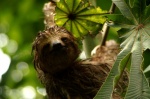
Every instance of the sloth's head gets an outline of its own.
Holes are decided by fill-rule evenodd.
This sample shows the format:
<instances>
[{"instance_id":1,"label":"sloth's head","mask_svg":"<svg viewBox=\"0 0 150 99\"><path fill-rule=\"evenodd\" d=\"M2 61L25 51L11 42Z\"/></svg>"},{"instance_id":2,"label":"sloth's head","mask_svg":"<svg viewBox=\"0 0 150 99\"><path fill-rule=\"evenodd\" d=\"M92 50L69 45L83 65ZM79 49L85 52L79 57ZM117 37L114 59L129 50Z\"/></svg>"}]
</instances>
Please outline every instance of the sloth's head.
<instances>
[{"instance_id":1,"label":"sloth's head","mask_svg":"<svg viewBox=\"0 0 150 99\"><path fill-rule=\"evenodd\" d=\"M35 40L33 44L34 58L35 67L44 71L49 72L53 74L54 73L60 72L65 69L73 63L77 58L80 52L77 46L76 40L75 39L70 32L69 32L65 29L64 28L55 26L55 27L50 28L43 31L39 33Z\"/></svg>"}]
</instances>

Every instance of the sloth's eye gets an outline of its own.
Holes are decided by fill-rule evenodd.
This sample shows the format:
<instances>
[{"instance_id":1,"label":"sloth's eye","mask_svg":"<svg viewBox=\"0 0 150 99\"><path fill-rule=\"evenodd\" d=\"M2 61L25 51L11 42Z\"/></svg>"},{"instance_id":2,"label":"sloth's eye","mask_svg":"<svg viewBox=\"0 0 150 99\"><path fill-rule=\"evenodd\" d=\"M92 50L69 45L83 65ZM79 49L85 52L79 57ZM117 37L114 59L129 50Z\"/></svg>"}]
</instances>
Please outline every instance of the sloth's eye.
<instances>
[{"instance_id":1,"label":"sloth's eye","mask_svg":"<svg viewBox=\"0 0 150 99\"><path fill-rule=\"evenodd\" d=\"M67 42L68 40L68 38L66 37L64 37L60 39L64 42Z\"/></svg>"}]
</instances>

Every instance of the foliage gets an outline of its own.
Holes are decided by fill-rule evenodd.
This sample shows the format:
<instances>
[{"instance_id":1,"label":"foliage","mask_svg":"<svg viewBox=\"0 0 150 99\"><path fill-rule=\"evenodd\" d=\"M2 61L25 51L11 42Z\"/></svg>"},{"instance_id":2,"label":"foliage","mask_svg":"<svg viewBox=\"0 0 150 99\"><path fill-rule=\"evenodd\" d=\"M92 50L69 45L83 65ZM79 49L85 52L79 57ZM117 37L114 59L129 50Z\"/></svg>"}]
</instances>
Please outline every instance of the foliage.
<instances>
[{"instance_id":1,"label":"foliage","mask_svg":"<svg viewBox=\"0 0 150 99\"><path fill-rule=\"evenodd\" d=\"M108 77L96 96L95 95L95 99L110 99L115 86L117 84L120 77L123 71L126 70L129 72L129 84L125 95L125 99L138 99L136 98L149 99L150 97L150 90L149 86L150 78L150 63L149 59L150 51L150 9L149 0L112 0L116 4L117 8L114 14L106 14L111 6L111 0L94 0L98 7L92 6L91 3L87 2L89 0L61 0L57 4L55 20L58 25L66 27L69 31L73 32L76 38L82 38L88 34L98 33L102 25L106 20L104 17L104 15L108 17L108 21L111 20L109 33L107 39L119 39L121 42L121 51L118 56L116 61ZM38 93L41 91L37 89L42 87L37 78L36 73L33 66L31 54L31 50L32 42L35 36L39 30L43 30L44 26L43 22L44 18L42 12L42 7L46 1L24 0L20 1L14 0L10 1L6 0L2 0L0 4L0 34L4 33L7 37L8 41L6 45L0 48L3 52L11 57L11 63L8 71L2 77L0 84L0 98L5 99L9 99L24 98L22 95L22 90L29 86L34 88L36 94L36 98L44 99L46 97ZM117 38L116 32L118 28L122 28L118 32L119 38ZM2 40L0 39L0 45ZM1 69L4 67L0 67L0 71Z\"/></svg>"},{"instance_id":2,"label":"foliage","mask_svg":"<svg viewBox=\"0 0 150 99\"><path fill-rule=\"evenodd\" d=\"M104 23L106 19L105 20L104 14L108 12L106 11L102 11L99 7L95 7L90 4L90 3L85 0L59 0L61 1L57 3L56 9L56 13L55 20L56 24L60 26L64 26L67 30L71 31L76 38L82 38L89 33L94 33L99 30L101 25L99 25Z\"/></svg>"},{"instance_id":3,"label":"foliage","mask_svg":"<svg viewBox=\"0 0 150 99\"><path fill-rule=\"evenodd\" d=\"M125 99L149 99L150 97L150 90L149 83L147 80L143 71L143 65L144 67L143 60L143 52L150 48L150 31L149 33L150 27L150 6L146 6L145 0L129 0L128 2L123 0L112 0L116 5L119 9L122 14L118 14L108 15L108 18L114 21L114 25L112 26L117 26L121 27L121 30L117 31L120 36L121 41L122 39L121 45L121 49L122 49L118 56L116 61L109 75L101 89L99 91L97 95L94 99L108 99L110 98L115 86L117 83L122 73L125 69L128 69L129 73L129 83L127 91L125 97ZM148 66L149 65L145 66L148 67Z\"/></svg>"}]
</instances>

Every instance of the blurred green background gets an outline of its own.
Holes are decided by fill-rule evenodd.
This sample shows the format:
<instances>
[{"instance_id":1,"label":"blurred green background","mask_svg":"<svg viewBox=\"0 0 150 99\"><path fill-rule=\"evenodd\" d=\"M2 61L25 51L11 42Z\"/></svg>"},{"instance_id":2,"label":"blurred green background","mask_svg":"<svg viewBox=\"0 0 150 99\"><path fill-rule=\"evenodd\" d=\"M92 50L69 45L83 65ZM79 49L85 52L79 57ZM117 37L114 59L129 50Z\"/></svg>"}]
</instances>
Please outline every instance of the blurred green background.
<instances>
[{"instance_id":1,"label":"blurred green background","mask_svg":"<svg viewBox=\"0 0 150 99\"><path fill-rule=\"evenodd\" d=\"M45 92L44 88L40 83L40 82L37 77L36 72L34 69L33 62L33 55L31 55L32 45L32 43L34 39L38 32L39 31L44 29L44 25L43 22L44 16L42 10L44 3L48 2L48 0L1 0L0 3L0 99L45 99Z\"/></svg>"}]
</instances>

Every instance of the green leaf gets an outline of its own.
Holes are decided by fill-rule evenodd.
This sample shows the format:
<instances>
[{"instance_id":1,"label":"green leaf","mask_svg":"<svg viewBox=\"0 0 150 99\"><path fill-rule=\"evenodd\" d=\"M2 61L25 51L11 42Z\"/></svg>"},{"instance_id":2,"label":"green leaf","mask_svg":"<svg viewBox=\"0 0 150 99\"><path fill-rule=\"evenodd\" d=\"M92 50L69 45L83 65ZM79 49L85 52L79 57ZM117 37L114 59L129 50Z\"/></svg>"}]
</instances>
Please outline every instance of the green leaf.
<instances>
[{"instance_id":1,"label":"green leaf","mask_svg":"<svg viewBox=\"0 0 150 99\"><path fill-rule=\"evenodd\" d=\"M122 50L119 54L115 63L114 64L114 65L111 71L110 72L109 76L108 77L102 86L94 99L111 99L111 95L113 91L116 82L113 81L115 81L115 77L119 76L119 72L120 73L125 69L123 68L128 67L130 55L131 55L130 52L131 49L129 49L125 48L127 49ZM130 48L131 48L132 44L131 44L127 46L129 47Z\"/></svg>"},{"instance_id":2,"label":"green leaf","mask_svg":"<svg viewBox=\"0 0 150 99\"><path fill-rule=\"evenodd\" d=\"M89 7L88 9L79 13L78 15L99 15L97 14L102 15L104 14L102 13L107 13L107 11L103 11L103 10L99 8L101 7L94 8L96 7Z\"/></svg>"},{"instance_id":3,"label":"green leaf","mask_svg":"<svg viewBox=\"0 0 150 99\"><path fill-rule=\"evenodd\" d=\"M81 1L82 0L73 0L74 2L73 11L72 9L73 13L77 8L79 5Z\"/></svg>"},{"instance_id":4,"label":"green leaf","mask_svg":"<svg viewBox=\"0 0 150 99\"><path fill-rule=\"evenodd\" d=\"M134 4L134 0L129 0L129 3L132 8Z\"/></svg>"},{"instance_id":5,"label":"green leaf","mask_svg":"<svg viewBox=\"0 0 150 99\"><path fill-rule=\"evenodd\" d=\"M64 13L69 13L69 10L64 0L60 0L60 2L56 4L57 8L59 9ZM57 12L56 11L56 13L57 13Z\"/></svg>"},{"instance_id":6,"label":"green leaf","mask_svg":"<svg viewBox=\"0 0 150 99\"><path fill-rule=\"evenodd\" d=\"M84 35L89 31L87 29L78 22L77 21L75 22L78 29L78 33L81 35L83 35L80 37L84 37L83 36ZM76 37L76 36L75 35L75 37Z\"/></svg>"},{"instance_id":7,"label":"green leaf","mask_svg":"<svg viewBox=\"0 0 150 99\"><path fill-rule=\"evenodd\" d=\"M68 20L67 23L66 23L63 25L67 30L71 32L72 30L72 21L70 20Z\"/></svg>"},{"instance_id":8,"label":"green leaf","mask_svg":"<svg viewBox=\"0 0 150 99\"><path fill-rule=\"evenodd\" d=\"M72 12L74 3L75 0L64 0L66 4L66 8L67 7L69 12Z\"/></svg>"},{"instance_id":9,"label":"green leaf","mask_svg":"<svg viewBox=\"0 0 150 99\"><path fill-rule=\"evenodd\" d=\"M67 18L62 18L55 21L56 22L58 26L62 26L68 21Z\"/></svg>"},{"instance_id":10,"label":"green leaf","mask_svg":"<svg viewBox=\"0 0 150 99\"><path fill-rule=\"evenodd\" d=\"M80 37L80 30L81 29L77 28L82 26L78 26L78 24L74 21L72 21L72 28L71 33L72 31L75 32L74 36L76 37Z\"/></svg>"},{"instance_id":11,"label":"green leaf","mask_svg":"<svg viewBox=\"0 0 150 99\"><path fill-rule=\"evenodd\" d=\"M133 53L131 58L132 62L132 65L130 71L130 82L129 84L127 93L125 99L137 99L141 98L142 99L147 99L145 98L149 99L150 98L149 91L150 93L150 89L147 82L145 81L146 79L143 74L143 72L141 68L143 64L141 63L143 62L142 55L142 48L140 46L140 41L136 40L132 49L132 53ZM136 39L139 39L140 35L137 35Z\"/></svg>"},{"instance_id":12,"label":"green leaf","mask_svg":"<svg viewBox=\"0 0 150 99\"><path fill-rule=\"evenodd\" d=\"M103 24L105 22L105 18L98 15L91 16L87 15L89 16L80 16L77 18L84 20L91 21L92 22L99 23ZM99 18L101 19L98 19Z\"/></svg>"},{"instance_id":13,"label":"green leaf","mask_svg":"<svg viewBox=\"0 0 150 99\"><path fill-rule=\"evenodd\" d=\"M119 35L122 42L120 46L121 47L121 51L118 56L116 61L106 80L102 86L94 99L109 99L112 97L113 91L117 82L121 76L122 73L125 68L127 68L129 72L129 84L124 98L127 99L150 99L150 90L149 83L146 79L143 69L143 52L150 48L150 7L145 5L145 0L136 0L130 1L130 4L126 4L128 3L129 0L125 0L128 1L123 0L112 0L119 9L122 14L123 15L117 14L107 15L108 19L113 21L115 22L108 25L113 26L121 27L122 29L118 31L118 35Z\"/></svg>"},{"instance_id":14,"label":"green leaf","mask_svg":"<svg viewBox=\"0 0 150 99\"><path fill-rule=\"evenodd\" d=\"M86 30L85 34L88 32L92 33L91 32L99 29L97 28L100 28L100 25L97 23L92 22L82 19L81 20L79 19L75 21L79 24L78 25L86 29L87 31ZM94 24L94 28L93 26Z\"/></svg>"},{"instance_id":15,"label":"green leaf","mask_svg":"<svg viewBox=\"0 0 150 99\"><path fill-rule=\"evenodd\" d=\"M82 0L59 0L62 2L58 2L56 7L56 11L55 20L56 24L60 26L63 26L71 32L72 32L75 37L78 38L82 38L89 33L95 33L93 32L97 31L101 29L100 27L102 23L103 24L106 20L107 19L103 16L108 12L106 11L102 11L98 6L97 8L91 5L88 1Z\"/></svg>"},{"instance_id":16,"label":"green leaf","mask_svg":"<svg viewBox=\"0 0 150 99\"><path fill-rule=\"evenodd\" d=\"M150 23L150 15L149 17L150 9L150 4L149 7L148 5L144 11L144 16L142 16L143 22L146 23Z\"/></svg>"},{"instance_id":17,"label":"green leaf","mask_svg":"<svg viewBox=\"0 0 150 99\"><path fill-rule=\"evenodd\" d=\"M75 13L79 13L79 12L84 10L91 5L88 3L79 2L81 3L77 6L79 7L73 12ZM81 0L81 1L82 1L83 0Z\"/></svg>"},{"instance_id":18,"label":"green leaf","mask_svg":"<svg viewBox=\"0 0 150 99\"><path fill-rule=\"evenodd\" d=\"M134 15L133 16L133 12L132 12L130 7L126 4L124 0L112 0L119 9L120 11L123 15L123 16L133 22L134 24L138 24L138 23Z\"/></svg>"},{"instance_id":19,"label":"green leaf","mask_svg":"<svg viewBox=\"0 0 150 99\"><path fill-rule=\"evenodd\" d=\"M65 13L60 9L58 9L60 8L56 9L55 21L56 20L60 18L67 18L66 13ZM60 15L57 14L58 12L59 14Z\"/></svg>"}]
</instances>

